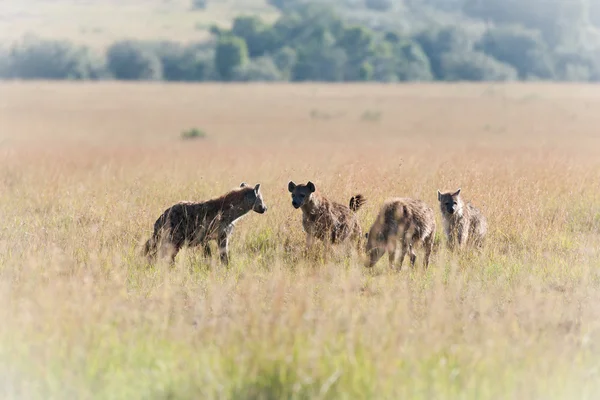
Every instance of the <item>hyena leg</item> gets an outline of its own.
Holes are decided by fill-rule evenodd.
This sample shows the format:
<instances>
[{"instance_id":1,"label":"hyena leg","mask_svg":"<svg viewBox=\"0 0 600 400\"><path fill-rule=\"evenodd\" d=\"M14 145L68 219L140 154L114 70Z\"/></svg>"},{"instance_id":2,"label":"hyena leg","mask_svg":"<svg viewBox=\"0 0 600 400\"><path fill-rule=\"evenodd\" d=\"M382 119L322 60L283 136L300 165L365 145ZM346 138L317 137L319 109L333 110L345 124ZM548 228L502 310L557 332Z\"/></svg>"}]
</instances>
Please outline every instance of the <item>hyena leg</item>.
<instances>
[{"instance_id":1,"label":"hyena leg","mask_svg":"<svg viewBox=\"0 0 600 400\"><path fill-rule=\"evenodd\" d=\"M210 244L207 240L203 245L203 253L205 258L211 258L212 254L212 251L210 247Z\"/></svg>"},{"instance_id":2,"label":"hyena leg","mask_svg":"<svg viewBox=\"0 0 600 400\"><path fill-rule=\"evenodd\" d=\"M411 267L415 267L414 266L416 262L416 253L415 253L413 244L409 244L408 246L408 250L409 254Z\"/></svg>"},{"instance_id":3,"label":"hyena leg","mask_svg":"<svg viewBox=\"0 0 600 400\"><path fill-rule=\"evenodd\" d=\"M463 224L465 225L459 226L458 233L458 245L460 250L464 249L467 243L469 235L469 231L470 227L468 224Z\"/></svg>"},{"instance_id":4,"label":"hyena leg","mask_svg":"<svg viewBox=\"0 0 600 400\"><path fill-rule=\"evenodd\" d=\"M391 269L394 269L398 256L398 248L397 244L395 240L394 240L389 243L388 247L388 251L389 265Z\"/></svg>"},{"instance_id":5,"label":"hyena leg","mask_svg":"<svg viewBox=\"0 0 600 400\"><path fill-rule=\"evenodd\" d=\"M448 250L453 251L455 247L455 232L451 230L452 231L446 232L446 245L448 249Z\"/></svg>"},{"instance_id":6,"label":"hyena leg","mask_svg":"<svg viewBox=\"0 0 600 400\"><path fill-rule=\"evenodd\" d=\"M407 252L407 244L405 240L402 240L401 246L400 255L398 262L398 269L401 270L403 262L404 259Z\"/></svg>"},{"instance_id":7,"label":"hyena leg","mask_svg":"<svg viewBox=\"0 0 600 400\"><path fill-rule=\"evenodd\" d=\"M175 259L177 255L180 250L181 246L175 245L174 246L171 250L170 259L171 257L170 263L173 264L175 263Z\"/></svg>"},{"instance_id":8,"label":"hyena leg","mask_svg":"<svg viewBox=\"0 0 600 400\"><path fill-rule=\"evenodd\" d=\"M428 236L424 239L424 247L425 251L424 262L424 267L427 268L429 264L430 258L431 253L433 248L435 233L435 231Z\"/></svg>"},{"instance_id":9,"label":"hyena leg","mask_svg":"<svg viewBox=\"0 0 600 400\"><path fill-rule=\"evenodd\" d=\"M314 242L314 239L312 235L308 234L306 236L306 247L309 251L312 247Z\"/></svg>"},{"instance_id":10,"label":"hyena leg","mask_svg":"<svg viewBox=\"0 0 600 400\"><path fill-rule=\"evenodd\" d=\"M229 238L227 234L228 233L221 233L219 236L218 241L218 245L220 258L221 262L225 265L229 265L229 256L228 251L229 253L228 244Z\"/></svg>"},{"instance_id":11,"label":"hyena leg","mask_svg":"<svg viewBox=\"0 0 600 400\"><path fill-rule=\"evenodd\" d=\"M313 236L308 233L306 235L306 243L304 251L304 255L307 256L309 255L311 250L313 246L314 240Z\"/></svg>"}]
</instances>

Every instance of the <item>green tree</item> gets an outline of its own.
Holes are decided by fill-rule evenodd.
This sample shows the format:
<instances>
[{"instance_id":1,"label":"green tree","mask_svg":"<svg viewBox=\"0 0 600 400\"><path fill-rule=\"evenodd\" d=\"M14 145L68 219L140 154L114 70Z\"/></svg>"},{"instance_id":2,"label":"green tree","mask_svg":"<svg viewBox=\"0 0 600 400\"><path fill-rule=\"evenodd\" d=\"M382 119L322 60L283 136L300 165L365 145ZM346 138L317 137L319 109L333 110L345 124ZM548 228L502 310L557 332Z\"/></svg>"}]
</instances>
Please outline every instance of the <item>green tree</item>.
<instances>
[{"instance_id":1,"label":"green tree","mask_svg":"<svg viewBox=\"0 0 600 400\"><path fill-rule=\"evenodd\" d=\"M298 59L292 72L292 79L295 81L322 81L339 82L344 80L345 66L347 61L347 57L343 49L332 46L323 46L321 47L308 49L299 52Z\"/></svg>"},{"instance_id":2,"label":"green tree","mask_svg":"<svg viewBox=\"0 0 600 400\"><path fill-rule=\"evenodd\" d=\"M273 60L283 77L290 79L292 70L297 61L297 52L293 49L289 47L283 47L276 52L273 56Z\"/></svg>"},{"instance_id":3,"label":"green tree","mask_svg":"<svg viewBox=\"0 0 600 400\"><path fill-rule=\"evenodd\" d=\"M263 22L259 17L253 16L241 16L234 19L231 31L233 35L244 39L247 45L249 56L252 58L261 56L266 53L274 51L277 47L277 36L271 27Z\"/></svg>"},{"instance_id":4,"label":"green tree","mask_svg":"<svg viewBox=\"0 0 600 400\"><path fill-rule=\"evenodd\" d=\"M147 44L131 41L119 41L110 46L107 51L107 62L108 68L115 78L121 80L158 80L162 79L162 66L160 60L156 54L151 50Z\"/></svg>"},{"instance_id":5,"label":"green tree","mask_svg":"<svg viewBox=\"0 0 600 400\"><path fill-rule=\"evenodd\" d=\"M274 25L274 30L279 41L297 50L302 47L319 45L319 42L325 40L330 36L335 41L340 38L344 30L345 24L332 8L319 4L311 4L300 7L293 12L284 14L278 19Z\"/></svg>"},{"instance_id":6,"label":"green tree","mask_svg":"<svg viewBox=\"0 0 600 400\"><path fill-rule=\"evenodd\" d=\"M529 79L534 78L550 79L554 77L554 62L551 54L541 35L538 31L529 30L518 26L503 26L501 27L489 29L483 36L475 48L504 63L512 65L517 71L520 79Z\"/></svg>"},{"instance_id":7,"label":"green tree","mask_svg":"<svg viewBox=\"0 0 600 400\"><path fill-rule=\"evenodd\" d=\"M588 24L589 19L588 8L588 0L577 0L559 1L537 0L466 0L464 10L466 14L489 21L501 24L517 24L531 29L540 30L545 39L552 45L559 43L562 36L567 32Z\"/></svg>"},{"instance_id":8,"label":"green tree","mask_svg":"<svg viewBox=\"0 0 600 400\"><path fill-rule=\"evenodd\" d=\"M75 45L67 41L59 40L42 40L35 36L27 36L12 46L5 62L5 75L9 77L27 79L50 79L54 80L71 79L98 79L104 75L104 63L96 59L88 48Z\"/></svg>"},{"instance_id":9,"label":"green tree","mask_svg":"<svg viewBox=\"0 0 600 400\"><path fill-rule=\"evenodd\" d=\"M260 81L265 82L280 81L284 79L282 74L271 58L267 56L263 56L251 60L247 63L236 68L233 72L233 80L238 81Z\"/></svg>"},{"instance_id":10,"label":"green tree","mask_svg":"<svg viewBox=\"0 0 600 400\"><path fill-rule=\"evenodd\" d=\"M360 67L359 71L358 80L363 81L369 81L373 79L374 73L374 67L368 62L364 62Z\"/></svg>"},{"instance_id":11,"label":"green tree","mask_svg":"<svg viewBox=\"0 0 600 400\"><path fill-rule=\"evenodd\" d=\"M442 56L441 61L441 65L443 73L443 79L449 81L504 81L517 79L518 75L514 68L482 53L470 51L463 53L447 53Z\"/></svg>"},{"instance_id":12,"label":"green tree","mask_svg":"<svg viewBox=\"0 0 600 400\"><path fill-rule=\"evenodd\" d=\"M352 26L344 28L340 38L337 43L337 46L344 50L348 57L346 72L346 80L352 80L363 79L361 70L363 66L375 53L375 42L374 33L366 27L358 26Z\"/></svg>"},{"instance_id":13,"label":"green tree","mask_svg":"<svg viewBox=\"0 0 600 400\"><path fill-rule=\"evenodd\" d=\"M233 79L233 71L237 68L244 65L248 60L248 49L245 41L241 38L230 35L226 35L220 37L217 43L215 51L215 67L222 79L227 81Z\"/></svg>"},{"instance_id":14,"label":"green tree","mask_svg":"<svg viewBox=\"0 0 600 400\"><path fill-rule=\"evenodd\" d=\"M424 51L430 63L431 71L436 79L443 79L444 71L443 73L442 58L447 53L455 53L466 54L471 51L473 43L473 38L465 31L459 28L453 27L445 27L432 30L427 30L416 35L414 39Z\"/></svg>"},{"instance_id":15,"label":"green tree","mask_svg":"<svg viewBox=\"0 0 600 400\"><path fill-rule=\"evenodd\" d=\"M202 81L208 78L210 68L210 64L214 55L210 52L200 46L194 45L185 46L178 43L170 42L161 42L156 45L155 51L161 62L163 74L163 78L168 81Z\"/></svg>"},{"instance_id":16,"label":"green tree","mask_svg":"<svg viewBox=\"0 0 600 400\"><path fill-rule=\"evenodd\" d=\"M399 80L404 81L428 81L433 80L433 75L429 59L419 44L409 39L401 41L394 46L395 65L395 73Z\"/></svg>"}]
</instances>

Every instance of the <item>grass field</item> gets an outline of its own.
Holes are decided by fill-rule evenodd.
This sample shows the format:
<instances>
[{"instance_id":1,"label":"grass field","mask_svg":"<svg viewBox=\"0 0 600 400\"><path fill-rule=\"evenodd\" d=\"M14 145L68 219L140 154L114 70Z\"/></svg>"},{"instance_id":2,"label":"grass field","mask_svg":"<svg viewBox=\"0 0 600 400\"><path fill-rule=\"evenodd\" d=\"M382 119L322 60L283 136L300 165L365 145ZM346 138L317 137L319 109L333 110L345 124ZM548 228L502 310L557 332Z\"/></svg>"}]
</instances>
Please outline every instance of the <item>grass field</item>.
<instances>
[{"instance_id":1,"label":"grass field","mask_svg":"<svg viewBox=\"0 0 600 400\"><path fill-rule=\"evenodd\" d=\"M210 36L208 29L214 24L225 27L230 25L233 18L240 14L258 14L266 20L272 20L276 15L275 10L267 5L266 0L213 0L208 2L208 7L204 10L191 11L191 0L10 0L1 0L0 5L0 35L3 45L18 39L26 34L32 33L46 39L66 39L98 49L102 49L113 42L124 38L148 40L171 40L183 42L204 40Z\"/></svg>"},{"instance_id":2,"label":"grass field","mask_svg":"<svg viewBox=\"0 0 600 400\"><path fill-rule=\"evenodd\" d=\"M271 399L345 398L418 399L594 399L600 392L600 89L593 86L524 84L506 85L215 85L4 83L0 87L0 302L0 397L4 399L63 398L157 399L236 398ZM457 188L487 214L490 226L488 242L482 253L449 254L439 228L431 268L421 269L422 252L418 250L417 268L391 272L383 258L373 271L364 270L359 256L338 249L328 262L304 259L300 210L292 209L287 181L313 181L323 193L342 204L359 191L369 199L359 215L364 231L369 228L381 203L390 196L417 196L434 207L441 227L435 190ZM251 214L238 223L231 242L232 262L228 270L194 249L181 252L172 270L164 265L149 266L136 255L160 213L178 199L201 200L221 194L243 182L260 183L269 209L265 215ZM194 126L208 134L204 139L182 140L179 133Z\"/></svg>"}]
</instances>

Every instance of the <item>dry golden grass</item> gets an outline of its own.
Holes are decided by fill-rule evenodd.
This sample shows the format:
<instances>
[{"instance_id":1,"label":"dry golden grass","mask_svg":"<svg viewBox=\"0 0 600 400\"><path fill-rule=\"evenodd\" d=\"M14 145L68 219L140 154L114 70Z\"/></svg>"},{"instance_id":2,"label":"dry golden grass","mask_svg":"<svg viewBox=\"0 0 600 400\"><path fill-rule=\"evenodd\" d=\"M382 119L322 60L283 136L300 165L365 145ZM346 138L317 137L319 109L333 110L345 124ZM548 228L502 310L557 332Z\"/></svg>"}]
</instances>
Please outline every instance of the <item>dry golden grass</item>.
<instances>
[{"instance_id":1,"label":"dry golden grass","mask_svg":"<svg viewBox=\"0 0 600 400\"><path fill-rule=\"evenodd\" d=\"M600 134L600 90L594 86L554 85L166 85L13 83L0 85L0 210L3 216L0 246L0 398L465 398L596 398L600 391ZM383 258L373 271L364 270L357 255L338 250L327 263L302 259L303 239L300 211L293 209L286 185L290 179L299 183L311 180L329 197L345 204L353 193L361 192L370 200L359 213L363 229L368 230L382 201L390 196L414 196L434 206L440 227L430 268L390 272ZM232 239L232 264L228 270L191 249L181 253L174 268L146 265L136 254L163 209L181 199L200 200L220 194L242 182L261 183L269 212L249 215L239 223ZM444 249L435 190L457 187L487 214L490 226L488 244L482 252L452 255ZM183 141L179 132L195 126L207 132L207 138Z\"/></svg>"}]
</instances>

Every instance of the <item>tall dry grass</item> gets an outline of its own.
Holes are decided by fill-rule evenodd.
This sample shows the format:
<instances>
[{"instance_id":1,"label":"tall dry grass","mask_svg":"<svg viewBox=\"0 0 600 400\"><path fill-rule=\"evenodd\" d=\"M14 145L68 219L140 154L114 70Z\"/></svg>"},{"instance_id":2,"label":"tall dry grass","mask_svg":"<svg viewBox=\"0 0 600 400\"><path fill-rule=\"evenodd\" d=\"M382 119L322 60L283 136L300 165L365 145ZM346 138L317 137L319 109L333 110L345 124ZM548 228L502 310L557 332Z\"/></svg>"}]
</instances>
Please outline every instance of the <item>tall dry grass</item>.
<instances>
[{"instance_id":1,"label":"tall dry grass","mask_svg":"<svg viewBox=\"0 0 600 400\"><path fill-rule=\"evenodd\" d=\"M1 84L0 89L0 212L0 397L5 398L312 398L596 398L600 390L600 273L600 181L599 90L591 86L527 85L409 85L405 86L349 85L202 85L34 84ZM366 231L384 199L393 196L417 196L435 207L439 227L430 269L414 268L391 273L383 259L372 272L363 269L359 256L339 249L327 262L304 259L300 211L292 209L286 182L311 180L329 197L345 204L354 193L363 193L370 201L358 214ZM265 215L251 214L239 222L231 242L232 264L228 269L188 248L179 255L175 266L149 266L136 255L160 213L176 200L214 197L242 182L260 183L269 210ZM444 247L435 190L458 187L487 214L490 226L488 244L481 253L450 254ZM208 133L207 139L181 141L179 133L194 126Z\"/></svg>"}]
</instances>

